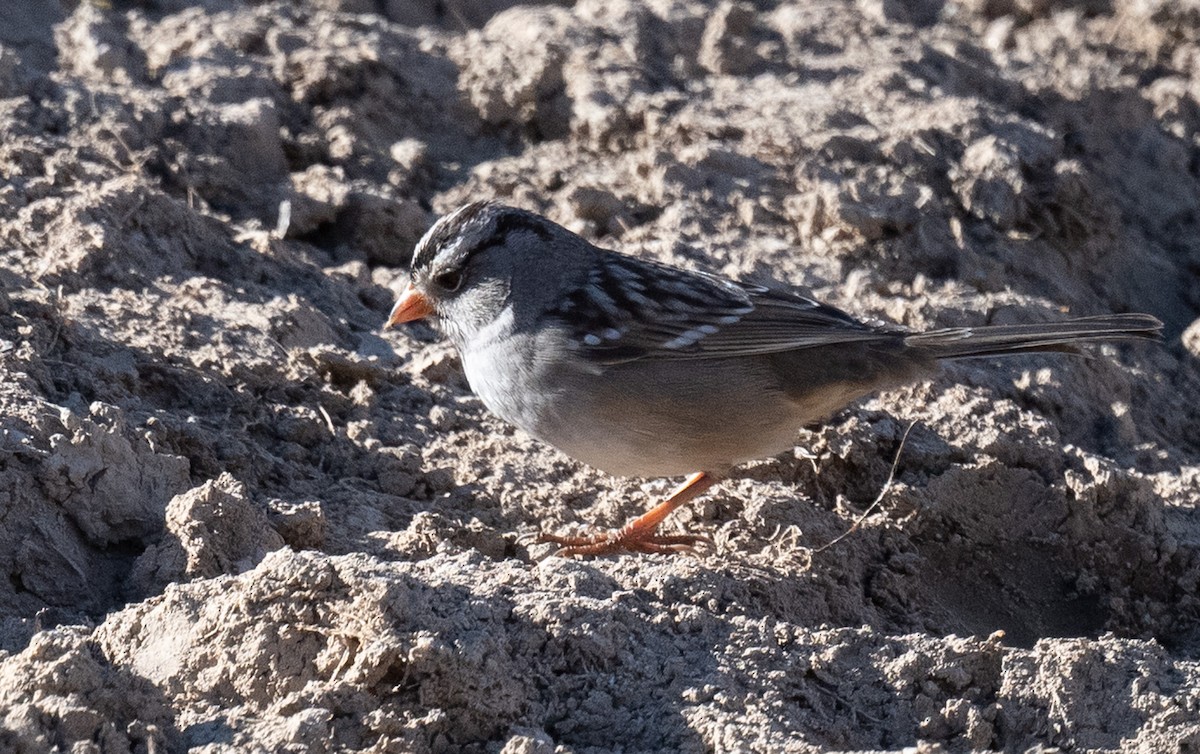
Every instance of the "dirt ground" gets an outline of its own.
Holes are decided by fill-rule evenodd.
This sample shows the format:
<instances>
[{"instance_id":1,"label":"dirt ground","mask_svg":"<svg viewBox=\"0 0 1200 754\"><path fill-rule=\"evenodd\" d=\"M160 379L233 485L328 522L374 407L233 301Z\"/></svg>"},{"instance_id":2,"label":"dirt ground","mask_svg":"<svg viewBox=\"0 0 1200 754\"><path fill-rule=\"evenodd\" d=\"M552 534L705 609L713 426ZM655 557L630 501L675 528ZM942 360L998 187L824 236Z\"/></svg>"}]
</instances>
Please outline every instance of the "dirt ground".
<instances>
[{"instance_id":1,"label":"dirt ground","mask_svg":"<svg viewBox=\"0 0 1200 754\"><path fill-rule=\"evenodd\" d=\"M612 0L514 7L506 0L24 0L0 6L0 753L237 752L977 751L1200 752L1200 5L1169 0L821 0L783 4ZM714 540L698 557L555 558L529 534L621 524L676 481L608 478L501 424L470 394L452 350L424 325L379 333L414 243L439 214L475 198L496 198L544 213L598 243L670 262L803 289L852 312L917 328L1146 311L1166 322L1165 344L1104 346L1087 359L1052 355L954 364L935 380L881 395L798 433L796 451L752 464L668 523ZM894 482L858 528L834 544L877 498L909 423Z\"/></svg>"}]
</instances>

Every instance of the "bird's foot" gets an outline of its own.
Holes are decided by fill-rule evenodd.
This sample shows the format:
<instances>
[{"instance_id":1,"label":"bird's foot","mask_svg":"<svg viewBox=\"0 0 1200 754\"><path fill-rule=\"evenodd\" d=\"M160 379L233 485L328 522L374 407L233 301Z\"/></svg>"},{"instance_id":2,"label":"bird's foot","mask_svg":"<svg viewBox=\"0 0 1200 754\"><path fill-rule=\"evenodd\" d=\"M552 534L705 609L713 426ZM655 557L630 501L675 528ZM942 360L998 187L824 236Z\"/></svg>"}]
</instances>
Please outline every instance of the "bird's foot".
<instances>
[{"instance_id":1,"label":"bird's foot","mask_svg":"<svg viewBox=\"0 0 1200 754\"><path fill-rule=\"evenodd\" d=\"M538 543L553 543L561 546L554 554L561 557L589 557L628 553L672 554L693 554L700 544L712 545L712 541L706 537L695 535L659 535L654 527L636 527L633 522L627 526L592 535L570 536L542 533L534 541Z\"/></svg>"},{"instance_id":2,"label":"bird's foot","mask_svg":"<svg viewBox=\"0 0 1200 754\"><path fill-rule=\"evenodd\" d=\"M691 476L664 501L619 529L587 536L566 536L550 534L541 534L535 539L535 543L552 543L562 546L555 554L564 557L587 557L631 552L665 554L694 553L698 544L705 543L711 546L713 541L705 537L693 535L663 535L657 533L657 528L672 511L691 500L717 482L722 477L714 473L700 472Z\"/></svg>"}]
</instances>

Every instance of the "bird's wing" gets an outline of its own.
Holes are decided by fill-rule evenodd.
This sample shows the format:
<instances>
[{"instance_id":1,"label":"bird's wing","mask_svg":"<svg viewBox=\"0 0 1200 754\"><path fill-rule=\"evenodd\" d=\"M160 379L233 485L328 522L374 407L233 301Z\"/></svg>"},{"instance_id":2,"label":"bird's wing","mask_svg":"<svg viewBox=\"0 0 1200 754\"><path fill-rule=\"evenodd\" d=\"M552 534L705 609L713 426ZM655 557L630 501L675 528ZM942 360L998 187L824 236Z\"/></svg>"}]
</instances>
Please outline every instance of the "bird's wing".
<instances>
[{"instance_id":1,"label":"bird's wing","mask_svg":"<svg viewBox=\"0 0 1200 754\"><path fill-rule=\"evenodd\" d=\"M562 321L579 353L595 363L611 364L643 359L696 359L766 354L840 343L888 338L888 332L858 321L842 311L806 297L697 272L693 272L610 252L601 257L584 283L567 295L554 313Z\"/></svg>"}]
</instances>

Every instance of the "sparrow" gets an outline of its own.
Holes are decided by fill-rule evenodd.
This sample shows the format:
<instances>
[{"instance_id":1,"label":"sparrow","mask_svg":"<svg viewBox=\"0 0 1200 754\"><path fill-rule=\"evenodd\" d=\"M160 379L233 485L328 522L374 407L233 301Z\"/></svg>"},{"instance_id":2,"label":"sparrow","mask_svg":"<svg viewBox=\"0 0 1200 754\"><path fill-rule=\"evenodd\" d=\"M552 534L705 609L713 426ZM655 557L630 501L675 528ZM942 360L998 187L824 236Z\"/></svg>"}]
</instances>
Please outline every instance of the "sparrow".
<instances>
[{"instance_id":1,"label":"sparrow","mask_svg":"<svg viewBox=\"0 0 1200 754\"><path fill-rule=\"evenodd\" d=\"M542 533L537 541L557 544L562 556L592 556L624 552L669 553L690 550L703 537L659 533L667 515L707 490L743 462L772 456L792 447L797 432L869 394L931 376L943 360L1052 351L1074 351L1073 345L1103 340L1158 340L1163 323L1151 315L1138 313L1085 317L1052 323L948 328L917 332L890 325L869 324L806 296L698 271L687 270L601 248L539 214L489 201L476 201L439 219L416 244L408 281L384 327L428 319L457 347L470 386L492 413L571 457L613 475L636 477L689 476L669 497L618 529L576 537Z\"/></svg>"}]
</instances>

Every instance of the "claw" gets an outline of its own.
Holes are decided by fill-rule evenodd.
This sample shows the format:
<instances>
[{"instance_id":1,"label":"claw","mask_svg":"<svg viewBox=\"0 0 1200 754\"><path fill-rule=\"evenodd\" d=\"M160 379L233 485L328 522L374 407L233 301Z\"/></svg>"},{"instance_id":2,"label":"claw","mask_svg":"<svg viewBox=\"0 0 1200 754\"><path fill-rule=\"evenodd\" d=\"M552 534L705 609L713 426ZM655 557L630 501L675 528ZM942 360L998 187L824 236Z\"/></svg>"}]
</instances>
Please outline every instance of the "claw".
<instances>
[{"instance_id":1,"label":"claw","mask_svg":"<svg viewBox=\"0 0 1200 754\"><path fill-rule=\"evenodd\" d=\"M664 501L619 529L587 536L567 536L544 533L538 535L533 542L558 544L562 546L554 555L564 557L587 557L632 552L656 554L695 554L698 542L713 546L713 541L703 536L687 535L661 535L656 533L658 527L672 511L691 500L720 480L721 476L711 473L701 472L691 476Z\"/></svg>"},{"instance_id":2,"label":"claw","mask_svg":"<svg viewBox=\"0 0 1200 754\"><path fill-rule=\"evenodd\" d=\"M534 541L538 543L549 543L562 545L553 555L560 557L590 557L633 552L649 554L697 554L697 545L715 546L711 539L697 535L658 535L651 529L633 529L628 526L599 534L584 536L567 536L545 533L539 535Z\"/></svg>"}]
</instances>

